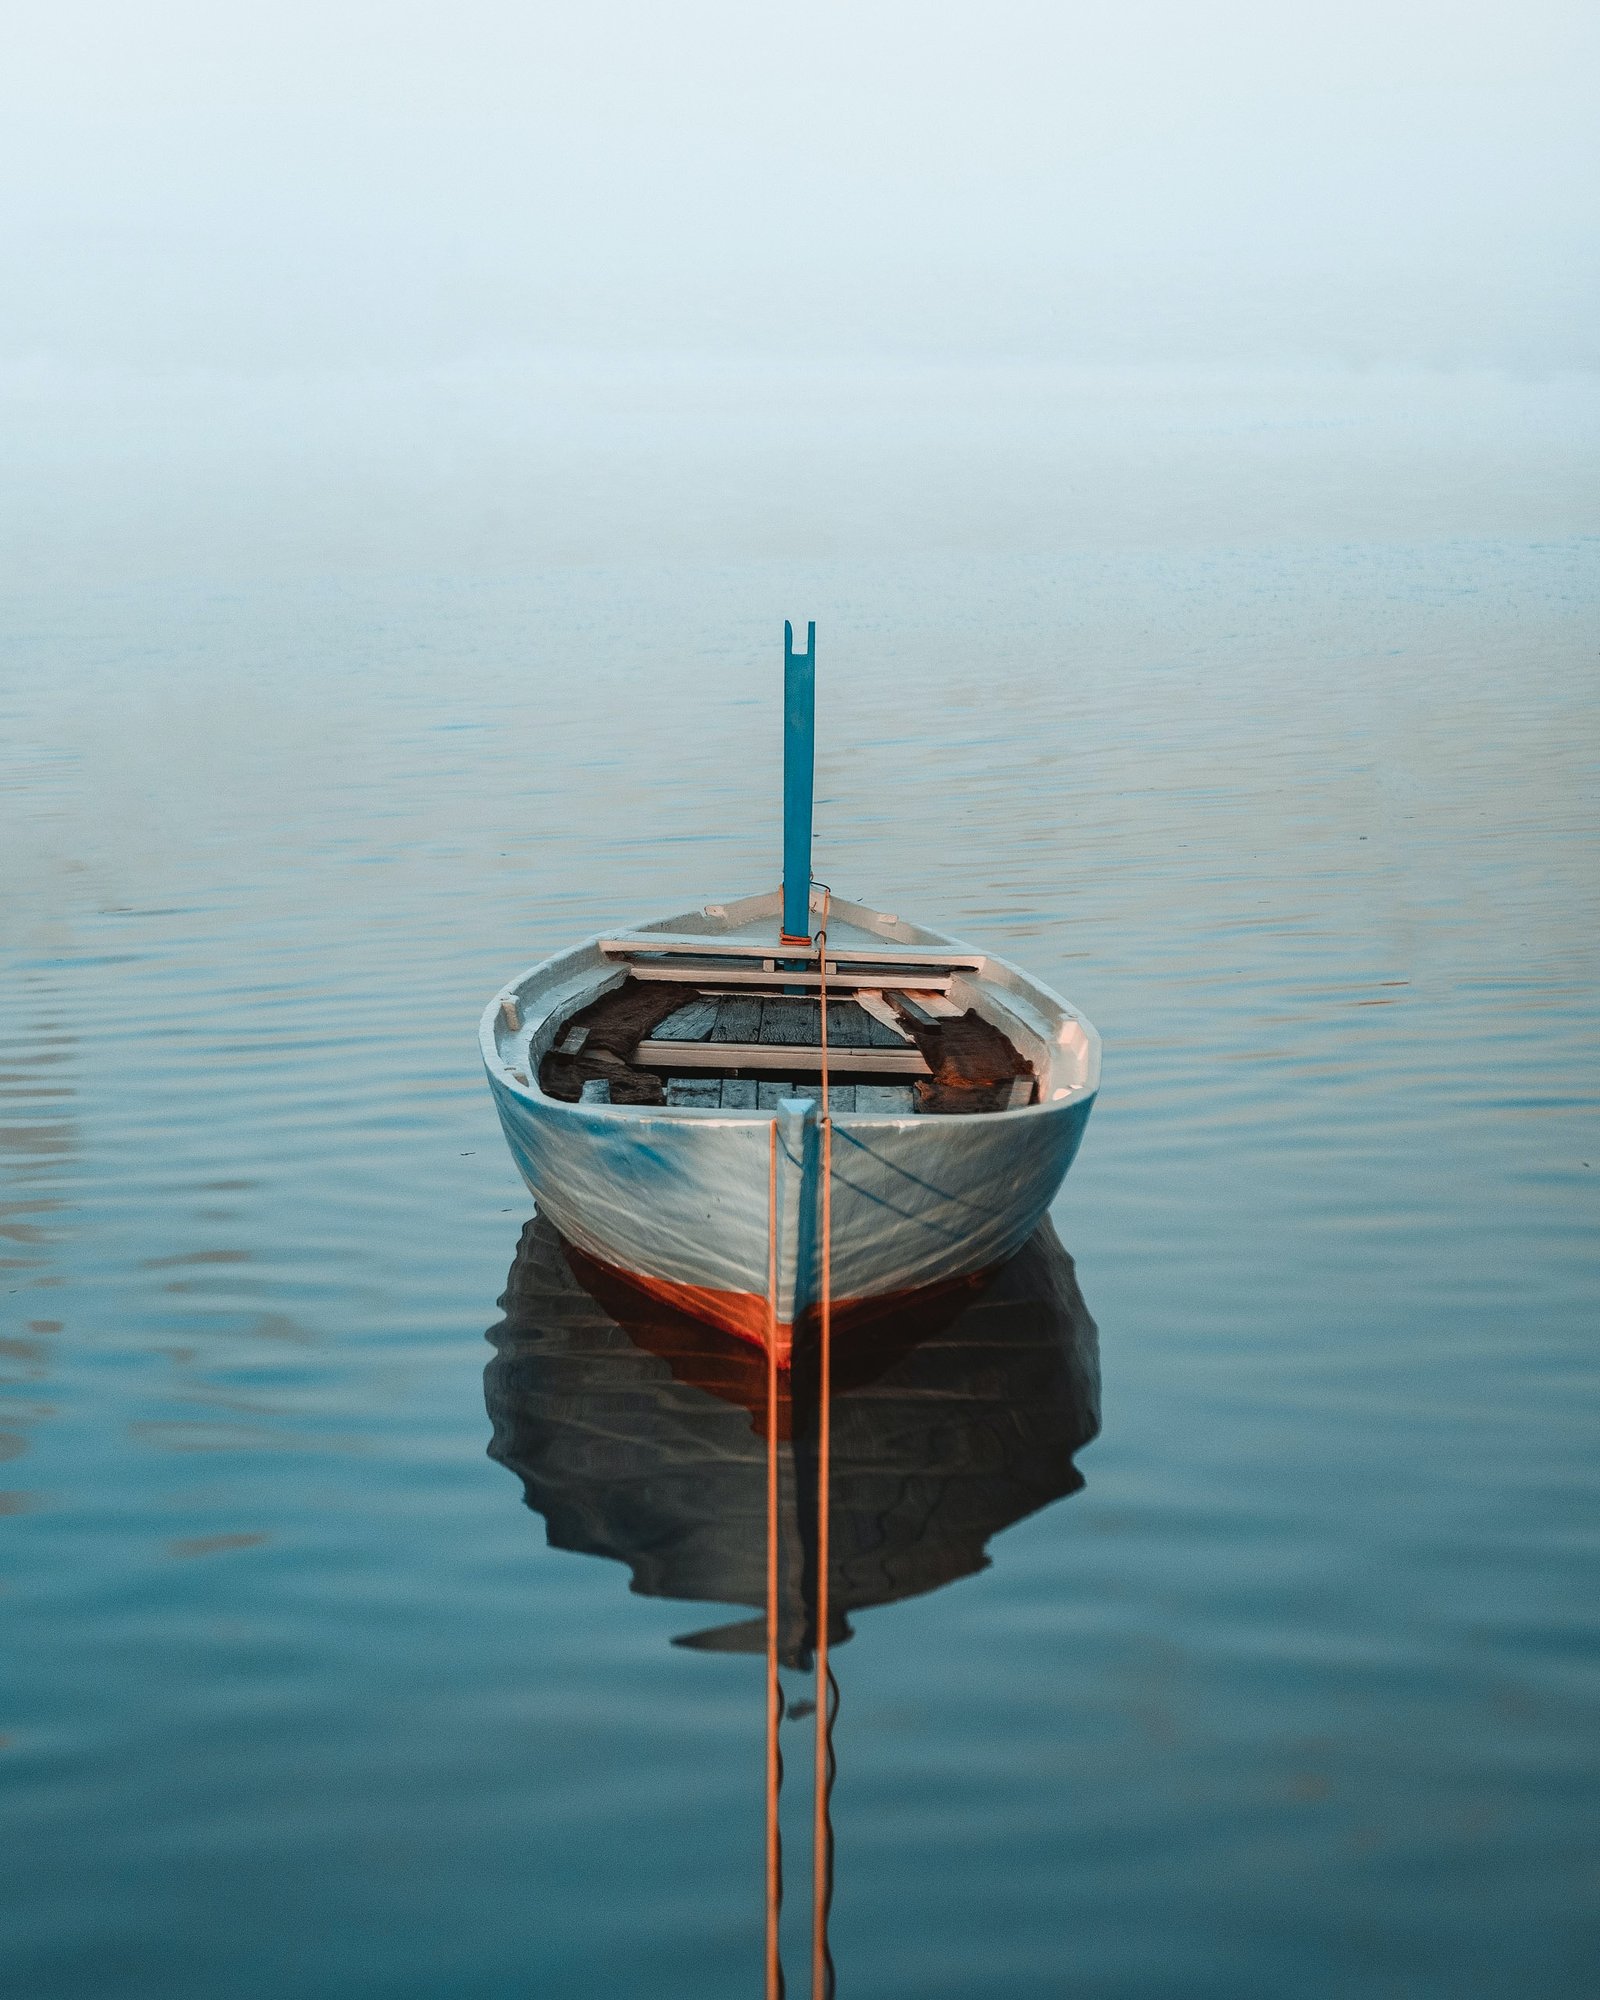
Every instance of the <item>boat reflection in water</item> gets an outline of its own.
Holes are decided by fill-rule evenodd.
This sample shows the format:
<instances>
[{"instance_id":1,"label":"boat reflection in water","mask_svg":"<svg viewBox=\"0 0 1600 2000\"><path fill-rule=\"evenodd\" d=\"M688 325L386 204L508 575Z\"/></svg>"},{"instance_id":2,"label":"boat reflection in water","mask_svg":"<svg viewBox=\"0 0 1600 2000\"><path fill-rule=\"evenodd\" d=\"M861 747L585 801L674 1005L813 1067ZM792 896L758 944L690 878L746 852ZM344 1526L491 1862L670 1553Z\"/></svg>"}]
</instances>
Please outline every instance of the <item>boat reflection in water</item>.
<instances>
[{"instance_id":1,"label":"boat reflection in water","mask_svg":"<svg viewBox=\"0 0 1600 2000\"><path fill-rule=\"evenodd\" d=\"M545 1518L550 1546L624 1562L639 1594L748 1608L757 1615L682 1635L675 1643L707 1651L762 1652L766 1642L766 1359L760 1351L639 1292L584 1256L540 1216L526 1226L510 1275L484 1381L494 1457L523 1480L527 1505ZM992 1536L1084 1484L1072 1458L1099 1430L1098 1339L1069 1257L1047 1219L1005 1266L858 1326L833 1354L829 1647L850 1637L849 1614L934 1590L985 1567ZM815 1645L817 1368L798 1355L793 1377L780 1377L780 1659L792 1668L809 1666Z\"/></svg>"}]
</instances>

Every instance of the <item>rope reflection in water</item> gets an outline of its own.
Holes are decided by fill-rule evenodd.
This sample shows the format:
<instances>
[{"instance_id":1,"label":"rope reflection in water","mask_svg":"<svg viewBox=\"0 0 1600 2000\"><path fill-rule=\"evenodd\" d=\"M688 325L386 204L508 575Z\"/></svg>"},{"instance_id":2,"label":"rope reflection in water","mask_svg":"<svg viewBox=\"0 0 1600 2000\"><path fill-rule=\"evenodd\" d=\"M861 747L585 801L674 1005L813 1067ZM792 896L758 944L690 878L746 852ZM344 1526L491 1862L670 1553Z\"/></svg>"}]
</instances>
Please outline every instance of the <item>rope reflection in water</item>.
<instances>
[{"instance_id":1,"label":"rope reflection in water","mask_svg":"<svg viewBox=\"0 0 1600 2000\"><path fill-rule=\"evenodd\" d=\"M826 1626L821 1619L818 1536L822 1526L820 1325L797 1349L792 1373L775 1369L772 1355L677 1312L584 1257L541 1217L528 1224L510 1273L484 1383L493 1457L519 1476L527 1504L544 1517L551 1546L625 1563L642 1596L747 1607L755 1615L682 1634L674 1643L707 1653L760 1655L767 1696L766 1992L781 1994L780 1726L813 1706L783 1698L779 1674L812 1672L822 1638L829 1656L851 1636L851 1614L939 1589L986 1566L991 1536L1082 1486L1073 1457L1098 1431L1098 1340L1068 1256L1048 1224L999 1272L869 1321L829 1328ZM840 1688L831 1670L818 1677L823 1783L820 1862L811 1915L821 1908L820 1994L831 1986L831 1904L836 1862L831 1812Z\"/></svg>"}]
</instances>

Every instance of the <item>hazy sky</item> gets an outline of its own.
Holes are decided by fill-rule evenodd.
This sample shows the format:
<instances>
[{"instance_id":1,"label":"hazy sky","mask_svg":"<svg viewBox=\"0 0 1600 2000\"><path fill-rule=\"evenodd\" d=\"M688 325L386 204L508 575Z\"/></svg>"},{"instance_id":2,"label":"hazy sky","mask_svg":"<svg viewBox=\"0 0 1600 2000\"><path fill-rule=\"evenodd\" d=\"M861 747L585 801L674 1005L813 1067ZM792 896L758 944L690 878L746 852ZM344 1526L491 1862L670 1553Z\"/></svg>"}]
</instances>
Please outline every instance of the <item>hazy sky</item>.
<instances>
[{"instance_id":1,"label":"hazy sky","mask_svg":"<svg viewBox=\"0 0 1600 2000\"><path fill-rule=\"evenodd\" d=\"M1593 0L1114 5L743 4L495 4L254 4L254 0L57 1L6 10L0 63L0 360L260 368L412 364L540 346L1022 354L1079 361L1316 359L1588 367L1600 361L1595 209L1600 182L1600 9Z\"/></svg>"}]
</instances>

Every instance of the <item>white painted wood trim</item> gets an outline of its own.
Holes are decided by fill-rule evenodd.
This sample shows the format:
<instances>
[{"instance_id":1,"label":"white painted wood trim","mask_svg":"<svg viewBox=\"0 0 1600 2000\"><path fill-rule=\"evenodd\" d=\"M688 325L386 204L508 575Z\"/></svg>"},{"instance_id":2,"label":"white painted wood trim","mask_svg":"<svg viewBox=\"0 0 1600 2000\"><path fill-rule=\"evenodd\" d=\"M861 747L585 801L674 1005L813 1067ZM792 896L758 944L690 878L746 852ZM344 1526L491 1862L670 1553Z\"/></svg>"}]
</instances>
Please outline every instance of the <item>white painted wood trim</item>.
<instances>
[{"instance_id":1,"label":"white painted wood trim","mask_svg":"<svg viewBox=\"0 0 1600 2000\"><path fill-rule=\"evenodd\" d=\"M779 972L773 969L745 968L737 966L689 967L666 964L630 965L631 977L643 982L699 983L708 994L737 986L763 987L775 991L788 985L819 989L825 976L820 971ZM894 973L897 989L920 993L947 994L954 978L951 973ZM834 968L825 977L831 994L841 998L855 991L862 973L842 974ZM881 989L881 973L877 977Z\"/></svg>"},{"instance_id":2,"label":"white painted wood trim","mask_svg":"<svg viewBox=\"0 0 1600 2000\"><path fill-rule=\"evenodd\" d=\"M950 1018L959 1018L964 1012L963 1008L950 999L923 992L908 993L903 987L894 990L903 993L925 1014L935 1021Z\"/></svg>"},{"instance_id":3,"label":"white painted wood trim","mask_svg":"<svg viewBox=\"0 0 1600 2000\"><path fill-rule=\"evenodd\" d=\"M597 940L598 949L607 956L635 957L648 954L767 959L774 956L815 961L819 955L815 945L787 947L772 941L647 933L626 937L604 937ZM956 953L935 949L901 949L869 945L858 948L830 945L825 957L828 965L943 968L982 972L987 961L984 954Z\"/></svg>"}]
</instances>

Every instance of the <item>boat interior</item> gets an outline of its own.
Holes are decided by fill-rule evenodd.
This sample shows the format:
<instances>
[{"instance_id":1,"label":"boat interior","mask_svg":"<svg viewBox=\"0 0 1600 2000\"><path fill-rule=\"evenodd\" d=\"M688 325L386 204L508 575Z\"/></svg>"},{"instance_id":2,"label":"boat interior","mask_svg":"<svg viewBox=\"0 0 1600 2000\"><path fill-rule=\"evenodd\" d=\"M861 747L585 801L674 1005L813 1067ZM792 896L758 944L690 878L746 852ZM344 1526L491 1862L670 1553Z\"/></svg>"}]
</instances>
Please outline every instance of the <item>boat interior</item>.
<instances>
[{"instance_id":1,"label":"boat interior","mask_svg":"<svg viewBox=\"0 0 1600 2000\"><path fill-rule=\"evenodd\" d=\"M712 1109L773 1110L782 1096L820 1096L823 1018L821 997L787 990L781 973L760 986L724 987L712 973L699 985L663 980L635 967L623 982L574 1014L540 1064L540 1087L555 1099ZM937 992L847 987L844 996L826 1001L830 1109L842 1113L977 1113L1009 1109L1034 1101L1034 1070L995 1026Z\"/></svg>"},{"instance_id":2,"label":"boat interior","mask_svg":"<svg viewBox=\"0 0 1600 2000\"><path fill-rule=\"evenodd\" d=\"M790 937L780 929L780 896L770 892L601 936L543 963L498 997L485 1024L486 1049L515 1083L561 1101L713 1112L771 1113L785 1096L821 1097L825 1008L829 1111L844 1116L966 1115L1005 1112L1067 1097L1091 1083L1092 1031L1059 1002L998 960L893 915L814 891L812 936Z\"/></svg>"}]
</instances>

